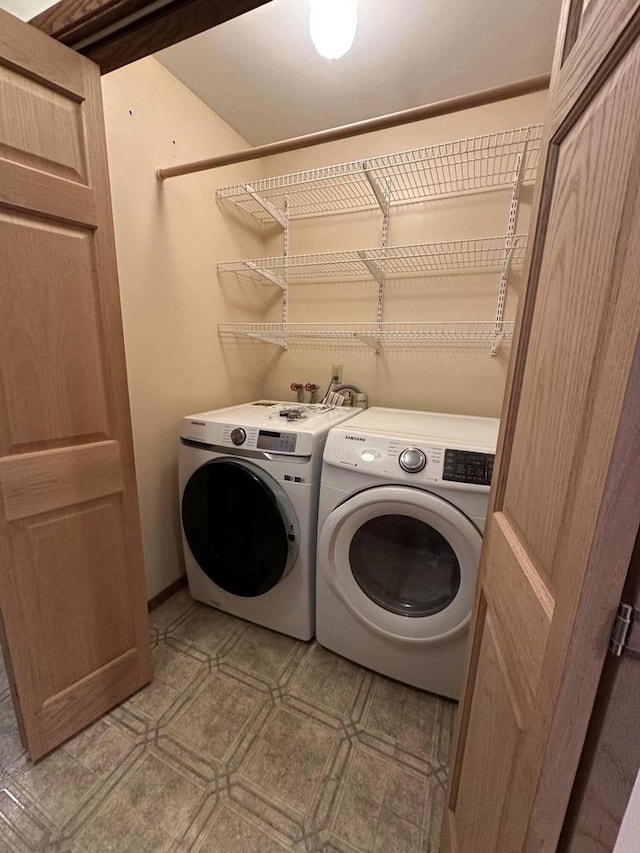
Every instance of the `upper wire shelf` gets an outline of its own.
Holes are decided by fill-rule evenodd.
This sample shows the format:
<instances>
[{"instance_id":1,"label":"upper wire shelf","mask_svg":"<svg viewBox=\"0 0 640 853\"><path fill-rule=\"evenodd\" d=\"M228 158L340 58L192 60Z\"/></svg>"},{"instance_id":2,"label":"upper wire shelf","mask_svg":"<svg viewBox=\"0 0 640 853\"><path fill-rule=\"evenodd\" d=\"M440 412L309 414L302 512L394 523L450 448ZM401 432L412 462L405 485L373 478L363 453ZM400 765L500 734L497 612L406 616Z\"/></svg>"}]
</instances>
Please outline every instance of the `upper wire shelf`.
<instances>
[{"instance_id":1,"label":"upper wire shelf","mask_svg":"<svg viewBox=\"0 0 640 853\"><path fill-rule=\"evenodd\" d=\"M216 194L219 203L231 203L263 222L283 221L283 217L300 218L351 211L379 206L376 190L388 193L390 204L394 205L508 186L512 185L519 155L524 154L521 176L522 182L533 182L539 162L543 125L525 127L428 146L275 177L219 189Z\"/></svg>"},{"instance_id":2,"label":"upper wire shelf","mask_svg":"<svg viewBox=\"0 0 640 853\"><path fill-rule=\"evenodd\" d=\"M249 259L218 264L218 276L232 274L240 280L275 284L284 288L287 284L330 279L340 281L374 277L378 281L384 273L386 278L434 273L448 273L486 269L500 269L507 258L514 267L524 262L527 239L526 235L515 235L511 237L503 236L401 246L383 247L336 252Z\"/></svg>"}]
</instances>

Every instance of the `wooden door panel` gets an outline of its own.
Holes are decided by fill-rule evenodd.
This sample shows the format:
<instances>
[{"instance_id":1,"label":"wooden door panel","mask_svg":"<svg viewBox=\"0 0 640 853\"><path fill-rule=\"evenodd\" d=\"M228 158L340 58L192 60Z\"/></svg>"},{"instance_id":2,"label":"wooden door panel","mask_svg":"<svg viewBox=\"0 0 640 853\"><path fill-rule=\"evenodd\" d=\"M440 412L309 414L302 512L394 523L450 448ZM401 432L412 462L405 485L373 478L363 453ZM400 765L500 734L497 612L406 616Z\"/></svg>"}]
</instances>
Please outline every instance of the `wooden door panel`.
<instances>
[{"instance_id":1,"label":"wooden door panel","mask_svg":"<svg viewBox=\"0 0 640 853\"><path fill-rule=\"evenodd\" d=\"M28 602L26 610L39 624L34 642L37 676L45 696L53 697L129 650L135 642L130 613L125 549L122 537L119 502L117 498L69 508L65 511L23 520L14 526L14 550L21 574L13 582L19 583ZM50 666L48 650L54 644L61 659L55 669ZM42 588L48 591L47 600L40 600L38 593ZM61 615L65 624L65 632L60 632Z\"/></svg>"},{"instance_id":2,"label":"wooden door panel","mask_svg":"<svg viewBox=\"0 0 640 853\"><path fill-rule=\"evenodd\" d=\"M594 372L599 358L600 326L607 335L605 306L615 297L619 239L623 218L627 216L625 187L637 146L640 127L640 87L629 84L638 76L638 59L629 57L603 88L587 113L579 120L559 146L555 179L556 187L550 212L544 257L539 274L536 305L529 340L529 353L536 361L536 371L525 373L510 456L509 475L502 507L545 583L556 593L555 558L565 522L563 509L574 486L575 467L582 465L579 450L591 413ZM603 452L599 471L594 470L591 494L596 511L609 458ZM531 501L531 494L545 495L545 500Z\"/></svg>"},{"instance_id":3,"label":"wooden door panel","mask_svg":"<svg viewBox=\"0 0 640 853\"><path fill-rule=\"evenodd\" d=\"M4 280L0 292L0 607L21 730L32 758L36 759L151 680L151 658L125 366L98 68L0 10L0 252Z\"/></svg>"},{"instance_id":4,"label":"wooden door panel","mask_svg":"<svg viewBox=\"0 0 640 853\"><path fill-rule=\"evenodd\" d=\"M0 370L3 394L1 405L5 408L8 431L4 453L29 451L31 444L54 446L56 442L82 441L85 436L110 436L110 431L104 365L104 343L98 302L93 230L57 224L31 217L13 214L0 216L0 250L9 280L23 282L20 288L0 289L0 312L4 318L4 332L0 341ZM15 371L15 352L21 352L21 370Z\"/></svg>"},{"instance_id":5,"label":"wooden door panel","mask_svg":"<svg viewBox=\"0 0 640 853\"><path fill-rule=\"evenodd\" d=\"M0 459L0 489L4 501L5 515L10 521L89 501L97 498L122 492L124 487L119 445L113 441L105 442L35 453L26 453Z\"/></svg>"},{"instance_id":6,"label":"wooden door panel","mask_svg":"<svg viewBox=\"0 0 640 853\"><path fill-rule=\"evenodd\" d=\"M3 115L20 116L20 121L12 122L5 127L0 146L0 156L10 161L70 180L87 184L86 143L82 110L82 99L69 93L62 94L47 84L33 79L29 79L7 67L0 66L0 110Z\"/></svg>"},{"instance_id":7,"label":"wooden door panel","mask_svg":"<svg viewBox=\"0 0 640 853\"><path fill-rule=\"evenodd\" d=\"M583 0L564 0L571 8L568 14L568 30L565 38L557 47L553 79L553 95L550 116L550 130L553 135L572 109L598 70L608 60L613 67L621 56L611 52L612 44L623 52L637 35L638 0L593 0L583 9ZM624 35L625 43L619 38Z\"/></svg>"},{"instance_id":8,"label":"wooden door panel","mask_svg":"<svg viewBox=\"0 0 640 853\"><path fill-rule=\"evenodd\" d=\"M521 311L521 343L502 430L497 480L485 533L470 662L444 826L444 850L460 853L551 853L555 850L589 718L615 612L640 521L640 438L637 427L640 399L640 46L635 28L640 3L613 2L608 31L616 33L617 43L585 45L583 40L603 8L595 1L552 88L552 114L565 116L551 137L525 303ZM565 88L567 73L574 74L569 98ZM495 733L504 731L504 745Z\"/></svg>"},{"instance_id":9,"label":"wooden door panel","mask_svg":"<svg viewBox=\"0 0 640 853\"><path fill-rule=\"evenodd\" d=\"M453 853L462 851L497 851L502 811L509 792L511 771L523 725L523 718L511 679L512 671L501 654L502 644L496 634L496 625L486 602L480 602L480 608L487 614L480 627L483 634L477 671L482 680L478 682L470 718L465 760L480 771L473 775L462 772L453 805L456 810L457 833L452 847Z\"/></svg>"},{"instance_id":10,"label":"wooden door panel","mask_svg":"<svg viewBox=\"0 0 640 853\"><path fill-rule=\"evenodd\" d=\"M500 567L499 572L487 571L483 588L490 602L496 621L494 632L500 639L499 646L510 673L514 695L520 707L528 712L532 710L537 689L553 611L553 599L537 574L517 535L512 529L503 513L496 513L494 517L495 524L488 531L484 545L487 565Z\"/></svg>"}]
</instances>

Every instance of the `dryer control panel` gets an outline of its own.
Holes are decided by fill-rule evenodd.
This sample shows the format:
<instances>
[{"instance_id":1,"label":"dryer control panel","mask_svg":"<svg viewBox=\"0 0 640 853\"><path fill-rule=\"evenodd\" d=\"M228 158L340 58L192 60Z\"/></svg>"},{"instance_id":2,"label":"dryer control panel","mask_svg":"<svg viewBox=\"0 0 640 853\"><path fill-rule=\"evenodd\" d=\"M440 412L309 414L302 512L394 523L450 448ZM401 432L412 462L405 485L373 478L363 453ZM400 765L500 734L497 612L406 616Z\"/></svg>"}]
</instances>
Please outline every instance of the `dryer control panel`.
<instances>
[{"instance_id":1,"label":"dryer control panel","mask_svg":"<svg viewBox=\"0 0 640 853\"><path fill-rule=\"evenodd\" d=\"M409 436L400 438L350 431L348 425L342 429L335 429L329 434L324 455L324 464L353 470L373 476L386 477L395 482L444 484L448 483L455 487L489 487L493 471L494 454L485 451L450 447L413 440Z\"/></svg>"},{"instance_id":2,"label":"dryer control panel","mask_svg":"<svg viewBox=\"0 0 640 853\"><path fill-rule=\"evenodd\" d=\"M495 454L452 449L446 449L444 459L443 480L461 483L470 483L489 486L491 482L495 457Z\"/></svg>"}]
</instances>

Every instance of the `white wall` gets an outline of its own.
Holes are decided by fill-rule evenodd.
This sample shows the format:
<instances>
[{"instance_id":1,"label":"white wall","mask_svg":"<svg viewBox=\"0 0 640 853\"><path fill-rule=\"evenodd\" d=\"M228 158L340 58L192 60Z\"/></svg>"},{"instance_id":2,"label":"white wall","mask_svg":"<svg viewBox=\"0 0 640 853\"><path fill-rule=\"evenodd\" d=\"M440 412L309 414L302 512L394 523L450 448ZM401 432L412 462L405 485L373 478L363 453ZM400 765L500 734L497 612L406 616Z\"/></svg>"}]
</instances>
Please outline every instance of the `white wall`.
<instances>
[{"instance_id":1,"label":"white wall","mask_svg":"<svg viewBox=\"0 0 640 853\"><path fill-rule=\"evenodd\" d=\"M262 250L262 238L246 234L228 218L222 218L215 201L215 186L221 177L209 172L160 184L155 177L155 168L240 148L247 144L154 59L145 59L103 77L103 92L127 363L148 592L150 598L175 580L183 570L179 530L177 479L178 424L182 416L259 396L262 377L260 352L246 349L232 357L220 346L216 324L229 318L229 308L217 285L216 263ZM223 180L234 182L257 174L260 166L249 164L240 170L227 169Z\"/></svg>"}]
</instances>

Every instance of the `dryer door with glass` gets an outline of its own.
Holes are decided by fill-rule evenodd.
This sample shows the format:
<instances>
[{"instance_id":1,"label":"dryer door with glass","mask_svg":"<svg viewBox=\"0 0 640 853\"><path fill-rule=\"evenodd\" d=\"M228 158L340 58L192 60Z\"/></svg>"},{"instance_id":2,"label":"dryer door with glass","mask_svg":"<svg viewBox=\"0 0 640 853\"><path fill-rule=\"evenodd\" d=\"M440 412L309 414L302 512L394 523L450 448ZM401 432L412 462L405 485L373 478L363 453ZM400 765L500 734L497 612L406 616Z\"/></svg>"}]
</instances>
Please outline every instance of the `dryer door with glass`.
<instances>
[{"instance_id":1,"label":"dryer door with glass","mask_svg":"<svg viewBox=\"0 0 640 853\"><path fill-rule=\"evenodd\" d=\"M298 542L298 524L294 509L281 486L261 468L249 462L224 458L213 460L196 469L187 482L182 493L181 510L184 535L193 556L202 570L213 582L226 591L239 596L250 597L262 595L274 587L290 570L297 554Z\"/></svg>"},{"instance_id":2,"label":"dryer door with glass","mask_svg":"<svg viewBox=\"0 0 640 853\"><path fill-rule=\"evenodd\" d=\"M457 508L443 499L418 489L402 486L380 486L356 494L332 511L323 526L318 545L318 570L323 572L328 584L357 618L375 632L405 641L426 642L443 641L463 631L469 621L473 605L482 537L475 525Z\"/></svg>"}]
</instances>

